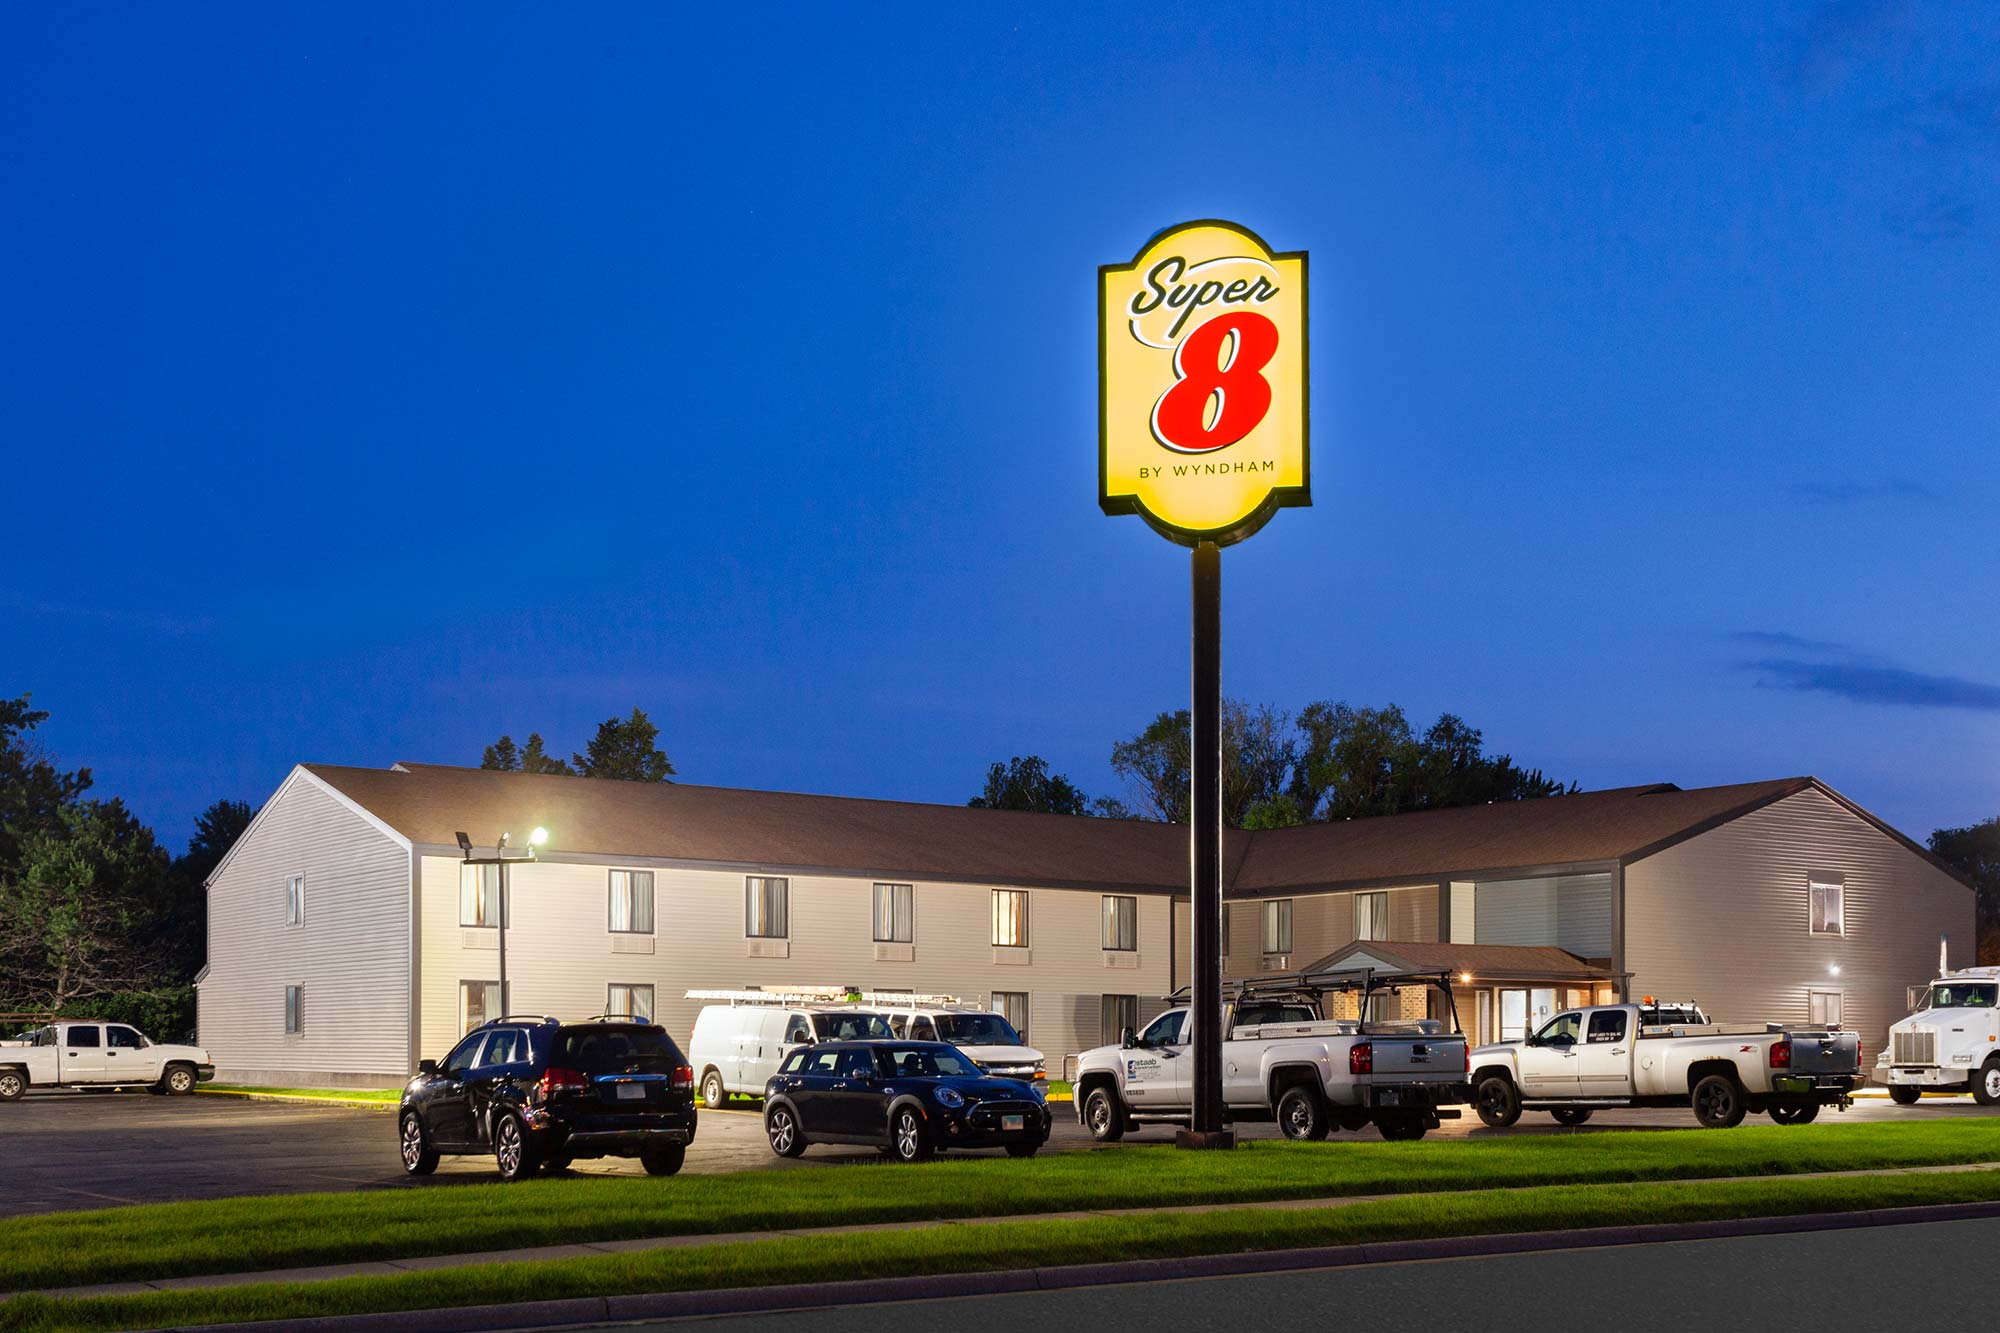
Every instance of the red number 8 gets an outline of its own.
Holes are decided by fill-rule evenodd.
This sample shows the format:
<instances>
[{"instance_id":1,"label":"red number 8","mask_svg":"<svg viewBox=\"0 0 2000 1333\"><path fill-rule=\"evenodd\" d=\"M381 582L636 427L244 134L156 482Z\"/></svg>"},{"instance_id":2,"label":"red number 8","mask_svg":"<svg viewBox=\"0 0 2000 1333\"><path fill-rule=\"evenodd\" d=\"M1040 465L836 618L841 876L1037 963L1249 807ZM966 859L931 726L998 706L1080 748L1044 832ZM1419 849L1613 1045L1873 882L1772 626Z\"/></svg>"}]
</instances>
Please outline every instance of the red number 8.
<instances>
[{"instance_id":1,"label":"red number 8","mask_svg":"<svg viewBox=\"0 0 2000 1333\"><path fill-rule=\"evenodd\" d=\"M1274 321L1260 314L1245 311L1219 315L1198 326L1176 349L1174 364L1177 380L1158 400L1152 414L1152 433L1167 448L1189 453L1214 451L1232 444L1247 436L1268 414L1274 393L1260 372L1276 355L1280 336ZM1211 399L1216 403L1213 422L1205 420ZM1233 343L1224 362L1224 341L1233 336Z\"/></svg>"}]
</instances>

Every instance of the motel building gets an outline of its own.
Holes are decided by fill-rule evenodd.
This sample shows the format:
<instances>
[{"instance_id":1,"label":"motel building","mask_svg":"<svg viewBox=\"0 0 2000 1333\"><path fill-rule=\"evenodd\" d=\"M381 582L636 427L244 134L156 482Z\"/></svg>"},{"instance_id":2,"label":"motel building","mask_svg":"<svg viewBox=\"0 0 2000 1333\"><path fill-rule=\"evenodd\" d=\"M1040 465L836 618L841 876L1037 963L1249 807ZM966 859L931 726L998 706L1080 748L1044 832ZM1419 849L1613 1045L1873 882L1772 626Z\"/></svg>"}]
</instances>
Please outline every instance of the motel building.
<instances>
[{"instance_id":1,"label":"motel building","mask_svg":"<svg viewBox=\"0 0 2000 1333\"><path fill-rule=\"evenodd\" d=\"M581 1018L605 1012L651 1014L685 1044L698 1007L686 990L827 985L951 994L1005 1013L1051 1066L1149 1020L1189 978L1188 830L1164 824L673 784L647 784L405 763L386 769L296 766L208 882L208 964L198 981L199 1039L228 1081L289 1086L395 1087L475 1024L500 1013L496 869L462 865L459 830L489 854L500 833L550 832L537 861L510 866L506 1011ZM1917 844L1813 778L1688 790L1666 784L1225 836L1226 978L1329 965L1454 973L1458 1018L1475 1041L1519 1037L1565 1006L1643 995L1698 1002L1720 1019L1835 1024L1860 1031L1868 1062L1905 1009L1906 988L1934 977L1941 939L1954 965L1972 962L1975 899L1968 884Z\"/></svg>"}]
</instances>

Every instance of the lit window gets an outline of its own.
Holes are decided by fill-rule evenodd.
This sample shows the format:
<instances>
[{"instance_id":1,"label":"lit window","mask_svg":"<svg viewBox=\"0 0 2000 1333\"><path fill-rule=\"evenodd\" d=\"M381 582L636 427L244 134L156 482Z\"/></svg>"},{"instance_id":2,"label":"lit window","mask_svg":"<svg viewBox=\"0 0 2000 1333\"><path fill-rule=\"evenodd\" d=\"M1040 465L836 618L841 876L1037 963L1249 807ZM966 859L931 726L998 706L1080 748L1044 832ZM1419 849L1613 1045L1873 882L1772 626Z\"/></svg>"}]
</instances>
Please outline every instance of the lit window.
<instances>
[{"instance_id":1,"label":"lit window","mask_svg":"<svg viewBox=\"0 0 2000 1333\"><path fill-rule=\"evenodd\" d=\"M1029 947L1029 893L1022 890L994 890L992 896L992 944L997 947Z\"/></svg>"},{"instance_id":2,"label":"lit window","mask_svg":"<svg viewBox=\"0 0 2000 1333\"><path fill-rule=\"evenodd\" d=\"M502 1016L501 990L498 981L462 981L461 986L461 1002L462 1032L469 1032L486 1022Z\"/></svg>"},{"instance_id":3,"label":"lit window","mask_svg":"<svg viewBox=\"0 0 2000 1333\"><path fill-rule=\"evenodd\" d=\"M1104 896L1102 900L1102 927L1101 948L1112 951L1135 951L1137 947L1136 934L1137 897L1133 896Z\"/></svg>"},{"instance_id":4,"label":"lit window","mask_svg":"<svg viewBox=\"0 0 2000 1333\"><path fill-rule=\"evenodd\" d=\"M613 1016L627 1016L649 1022L653 1021L654 1011L654 987L649 984L643 985L612 983L608 986L606 1013Z\"/></svg>"},{"instance_id":5,"label":"lit window","mask_svg":"<svg viewBox=\"0 0 2000 1333\"><path fill-rule=\"evenodd\" d=\"M1101 1041L1106 1044L1115 1043L1121 1040L1123 1033L1129 1030L1136 1031L1138 1019L1137 995L1102 995L1101 1000Z\"/></svg>"},{"instance_id":6,"label":"lit window","mask_svg":"<svg viewBox=\"0 0 2000 1333\"><path fill-rule=\"evenodd\" d=\"M1263 907L1263 952L1267 954L1289 954L1293 947L1293 904L1290 898L1266 902Z\"/></svg>"},{"instance_id":7,"label":"lit window","mask_svg":"<svg viewBox=\"0 0 2000 1333\"><path fill-rule=\"evenodd\" d=\"M1843 885L1836 882L1810 881L1809 888L1810 930L1814 934L1844 935Z\"/></svg>"},{"instance_id":8,"label":"lit window","mask_svg":"<svg viewBox=\"0 0 2000 1333\"><path fill-rule=\"evenodd\" d=\"M304 917L305 880L304 875L293 875L287 879L286 896L286 925L293 927L302 926Z\"/></svg>"},{"instance_id":9,"label":"lit window","mask_svg":"<svg viewBox=\"0 0 2000 1333\"><path fill-rule=\"evenodd\" d=\"M651 934L654 930L654 877L651 871L611 870L609 874L609 907L608 930L615 933Z\"/></svg>"},{"instance_id":10,"label":"lit window","mask_svg":"<svg viewBox=\"0 0 2000 1333\"><path fill-rule=\"evenodd\" d=\"M874 885L873 938L876 942L897 943L913 943L914 888L910 884L878 883Z\"/></svg>"},{"instance_id":11,"label":"lit window","mask_svg":"<svg viewBox=\"0 0 2000 1333\"><path fill-rule=\"evenodd\" d=\"M460 925L464 927L492 927L499 925L499 865L461 865Z\"/></svg>"},{"instance_id":12,"label":"lit window","mask_svg":"<svg viewBox=\"0 0 2000 1333\"><path fill-rule=\"evenodd\" d=\"M789 938L788 914L789 880L782 878L752 876L746 878L746 936L753 938Z\"/></svg>"},{"instance_id":13,"label":"lit window","mask_svg":"<svg viewBox=\"0 0 2000 1333\"><path fill-rule=\"evenodd\" d=\"M1029 994L1024 992L992 992L991 997L993 1010L1006 1020L1024 1043L1028 1040L1029 1026Z\"/></svg>"},{"instance_id":14,"label":"lit window","mask_svg":"<svg viewBox=\"0 0 2000 1333\"><path fill-rule=\"evenodd\" d=\"M1355 894L1355 938L1361 941L1382 941L1388 939L1388 895L1385 891Z\"/></svg>"}]
</instances>

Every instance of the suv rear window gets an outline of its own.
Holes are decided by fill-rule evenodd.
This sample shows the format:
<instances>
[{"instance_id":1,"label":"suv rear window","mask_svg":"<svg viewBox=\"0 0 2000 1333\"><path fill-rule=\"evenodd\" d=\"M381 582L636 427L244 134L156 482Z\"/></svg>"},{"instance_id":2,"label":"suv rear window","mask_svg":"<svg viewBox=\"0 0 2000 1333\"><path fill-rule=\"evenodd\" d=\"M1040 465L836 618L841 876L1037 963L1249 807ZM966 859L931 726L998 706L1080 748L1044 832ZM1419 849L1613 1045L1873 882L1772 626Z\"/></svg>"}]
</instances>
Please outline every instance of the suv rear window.
<instances>
[{"instance_id":1,"label":"suv rear window","mask_svg":"<svg viewBox=\"0 0 2000 1333\"><path fill-rule=\"evenodd\" d=\"M558 1055L553 1062L589 1074L620 1072L668 1074L685 1062L678 1047L662 1028L591 1024L592 1026L562 1029L557 1041Z\"/></svg>"}]
</instances>

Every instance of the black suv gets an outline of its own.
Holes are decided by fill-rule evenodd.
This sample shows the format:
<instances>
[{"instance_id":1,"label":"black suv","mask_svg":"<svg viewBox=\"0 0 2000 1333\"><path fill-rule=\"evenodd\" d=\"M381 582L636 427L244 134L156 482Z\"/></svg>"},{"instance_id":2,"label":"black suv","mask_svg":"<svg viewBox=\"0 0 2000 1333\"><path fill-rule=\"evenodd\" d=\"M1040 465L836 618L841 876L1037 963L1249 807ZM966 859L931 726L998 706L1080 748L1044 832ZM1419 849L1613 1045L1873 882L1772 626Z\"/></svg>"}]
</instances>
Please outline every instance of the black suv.
<instances>
[{"instance_id":1,"label":"black suv","mask_svg":"<svg viewBox=\"0 0 2000 1333\"><path fill-rule=\"evenodd\" d=\"M470 1032L441 1063L425 1060L401 1097L398 1121L402 1162L409 1175L430 1175L442 1154L493 1153L502 1180L515 1181L543 1168L556 1173L578 1158L639 1157L649 1175L678 1173L696 1129L692 1069L665 1029L642 1020L617 1017L572 1024L536 1017L493 1019Z\"/></svg>"}]
</instances>

